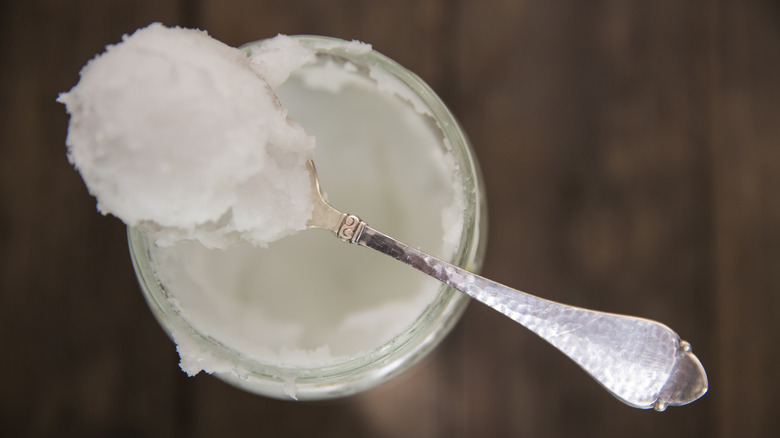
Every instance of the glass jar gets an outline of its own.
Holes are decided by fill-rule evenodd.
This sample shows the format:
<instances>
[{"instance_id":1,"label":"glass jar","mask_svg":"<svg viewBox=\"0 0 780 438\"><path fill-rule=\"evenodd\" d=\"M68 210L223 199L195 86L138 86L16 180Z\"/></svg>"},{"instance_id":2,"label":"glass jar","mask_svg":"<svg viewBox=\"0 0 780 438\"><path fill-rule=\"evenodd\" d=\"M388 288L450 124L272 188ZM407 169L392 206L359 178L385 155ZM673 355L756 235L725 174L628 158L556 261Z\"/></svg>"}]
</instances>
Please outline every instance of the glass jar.
<instances>
[{"instance_id":1,"label":"glass jar","mask_svg":"<svg viewBox=\"0 0 780 438\"><path fill-rule=\"evenodd\" d=\"M154 262L156 247L142 231L129 227L128 234L130 251L138 279L147 302L160 323L181 349L183 345L193 346L208 359L224 365L211 370L217 377L246 390L269 397L309 400L347 396L379 384L406 370L428 353L444 338L461 316L469 300L465 295L439 283L422 310L406 327L386 341L354 356L328 363L299 364L259 359L228 340L202 328L174 290L166 284L166 271ZM337 39L315 36L294 36L301 45L314 50L318 61L301 69L309 71L307 81L328 82L333 76L327 71L347 72L379 90L376 95L412 109L436 139L426 150L397 152L397 144L384 144L377 138L373 158L360 157L360 150L341 146L350 142L335 141L324 152L319 144L315 157L324 191L338 185L338 181L328 181L327 175L340 174L339 178L348 179L357 166L369 168L400 160L401 165L384 166L389 175L400 181L410 179L410 171L404 163L415 164L436 149L440 153L434 162L445 161L452 171L450 189L458 199L458 207L448 220L457 227L447 230L445 225L435 239L454 239L449 255L422 248L454 264L476 272L481 268L486 240L486 208L480 171L465 134L445 105L420 78L385 56ZM307 88L288 93L281 86L277 93L293 118L301 122L308 132L310 126L296 116L296 109L308 111L308 118L338 117L339 108L354 110L354 101L341 106L326 104L322 113L307 102ZM355 129L363 129L367 132L398 132L404 127L388 126L388 119L366 117ZM290 259L302 277L322 263L338 267L341 261L328 256L313 260ZM359 215L375 228L410 244L417 244L395 233L392 224L384 227L360 210L348 211L331 197L330 202L339 210ZM383 187L365 187L360 179L347 182L343 202L360 191L383 191ZM334 237L326 237L362 258L367 249L345 244ZM336 130L336 139L350 137L350 120ZM375 281L393 286L394 274L390 273ZM249 53L264 43L259 41L241 47ZM381 266L399 265L401 269L412 270L384 257ZM414 216L421 206L417 205L407 212L393 213ZM336 86L329 91L336 98L343 92ZM351 169L338 167L352 161L358 160ZM398 194L401 203L412 192ZM297 233L326 233L319 229ZM338 157L328 164L325 155ZM314 294L328 294L328 290L313 291ZM372 284L359 284L363 288L371 288ZM268 256L273 257L273 242ZM320 142L320 134L311 132ZM266 275L275 275L272 268ZM379 193L367 193L375 198ZM413 217L400 220L414 221Z\"/></svg>"}]
</instances>

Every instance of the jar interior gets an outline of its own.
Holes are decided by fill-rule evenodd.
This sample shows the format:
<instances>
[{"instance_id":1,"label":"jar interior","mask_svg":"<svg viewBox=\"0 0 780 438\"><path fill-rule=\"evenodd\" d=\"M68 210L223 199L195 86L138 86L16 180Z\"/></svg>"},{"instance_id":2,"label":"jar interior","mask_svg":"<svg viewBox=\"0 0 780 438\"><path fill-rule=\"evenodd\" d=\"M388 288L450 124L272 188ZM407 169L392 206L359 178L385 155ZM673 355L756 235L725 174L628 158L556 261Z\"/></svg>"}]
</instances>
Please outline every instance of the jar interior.
<instances>
[{"instance_id":1,"label":"jar interior","mask_svg":"<svg viewBox=\"0 0 780 438\"><path fill-rule=\"evenodd\" d=\"M392 355L402 353L408 359L434 333L450 328L467 302L437 281L370 250L345 244L324 230L306 230L272 243L265 249L242 244L225 250L211 250L191 241L162 248L131 234L131 244L137 260L141 243L149 260L148 267L165 299L151 297L152 306L171 306L157 315L178 343L184 366L187 345L195 343L195 355L211 348L215 366L207 371L224 374L229 381L268 395L290 394L289 383L310 379L314 385L327 383L326 374L348 382L368 368L388 368L378 374L392 373ZM320 53L316 64L303 67L275 91L291 116L317 139L315 159L321 183L332 205L344 212L356 214L377 229L455 264L466 252L471 263L479 253L472 246L480 206L468 201L478 191L473 185L465 188L461 170L468 146L454 154L442 126L427 109L419 112L421 102L409 101L412 94L377 92L377 84L387 80L375 75L380 67L329 53ZM267 380L252 389L251 380ZM465 181L474 184L476 177L470 173ZM140 268L138 278L151 275ZM157 295L146 286L148 295Z\"/></svg>"}]
</instances>

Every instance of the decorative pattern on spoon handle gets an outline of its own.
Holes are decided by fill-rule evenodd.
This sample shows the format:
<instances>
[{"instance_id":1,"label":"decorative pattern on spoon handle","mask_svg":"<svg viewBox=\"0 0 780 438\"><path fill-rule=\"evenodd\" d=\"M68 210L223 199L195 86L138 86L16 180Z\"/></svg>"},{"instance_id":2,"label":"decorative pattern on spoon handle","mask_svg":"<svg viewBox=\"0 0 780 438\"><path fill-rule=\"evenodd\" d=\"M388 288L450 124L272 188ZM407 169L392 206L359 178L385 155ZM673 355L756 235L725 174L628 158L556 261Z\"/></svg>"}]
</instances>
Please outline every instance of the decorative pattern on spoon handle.
<instances>
[{"instance_id":1,"label":"decorative pattern on spoon handle","mask_svg":"<svg viewBox=\"0 0 780 438\"><path fill-rule=\"evenodd\" d=\"M450 264L398 241L366 225L355 216L344 215L337 234L343 240L371 248L396 259L463 292L525 326L567 355L610 392L626 404L640 408L654 408L660 411L671 405L682 405L694 401L706 392L708 384L704 369L691 351L688 343L680 340L676 333L663 324L642 318L594 311L552 302L505 286Z\"/></svg>"}]
</instances>

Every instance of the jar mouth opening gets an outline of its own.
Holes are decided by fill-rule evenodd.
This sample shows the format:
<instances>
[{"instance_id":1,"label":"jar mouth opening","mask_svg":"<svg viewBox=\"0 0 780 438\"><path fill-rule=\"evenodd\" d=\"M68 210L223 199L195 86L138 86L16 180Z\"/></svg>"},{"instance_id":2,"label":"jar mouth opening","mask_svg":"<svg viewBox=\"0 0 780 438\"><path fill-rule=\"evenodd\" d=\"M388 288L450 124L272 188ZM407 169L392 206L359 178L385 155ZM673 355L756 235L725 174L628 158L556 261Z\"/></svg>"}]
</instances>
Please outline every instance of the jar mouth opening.
<instances>
[{"instance_id":1,"label":"jar mouth opening","mask_svg":"<svg viewBox=\"0 0 780 438\"><path fill-rule=\"evenodd\" d=\"M348 395L376 385L388 379L429 352L450 330L461 316L469 300L466 296L444 285L439 288L435 298L411 326L388 342L367 353L342 362L310 367L286 367L260 362L195 329L174 305L151 265L151 246L155 244L139 229L128 226L128 240L133 263L144 295L158 320L171 338L186 336L199 344L208 346L209 352L219 359L234 365L233 369L215 374L232 383L263 395L282 398L284 394L274 387L293 381L300 399L316 399ZM475 272L479 271L484 254L484 220L485 208L479 169L465 134L441 100L418 76L376 51L354 53L344 48L344 41L328 37L303 35L291 37L316 51L318 55L339 58L358 66L381 69L402 82L429 110L440 130L449 154L453 156L464 199L463 223L458 247L451 262ZM254 388L241 382L255 382L259 380L262 384ZM351 388L337 388L341 383L353 383ZM259 42L253 42L240 47L245 50Z\"/></svg>"}]
</instances>

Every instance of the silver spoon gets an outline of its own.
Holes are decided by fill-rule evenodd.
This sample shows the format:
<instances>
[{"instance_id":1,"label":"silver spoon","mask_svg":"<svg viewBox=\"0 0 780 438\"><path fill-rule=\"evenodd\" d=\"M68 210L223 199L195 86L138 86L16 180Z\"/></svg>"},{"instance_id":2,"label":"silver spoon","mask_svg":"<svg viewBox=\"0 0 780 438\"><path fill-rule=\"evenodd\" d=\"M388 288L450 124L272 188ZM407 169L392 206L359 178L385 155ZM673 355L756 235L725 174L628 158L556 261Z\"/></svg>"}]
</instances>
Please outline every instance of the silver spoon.
<instances>
[{"instance_id":1,"label":"silver spoon","mask_svg":"<svg viewBox=\"0 0 780 438\"><path fill-rule=\"evenodd\" d=\"M308 161L308 169L312 185L313 215L307 224L308 228L323 228L331 231L344 241L374 249L441 281L498 311L534 332L573 360L618 399L633 407L663 411L668 407L689 404L704 395L708 388L708 380L702 365L691 350L691 346L667 326L651 320L629 316L594 311L552 302L505 286L477 275L413 248L370 227L356 216L342 213L331 206L324 199L313 161Z\"/></svg>"}]
</instances>

